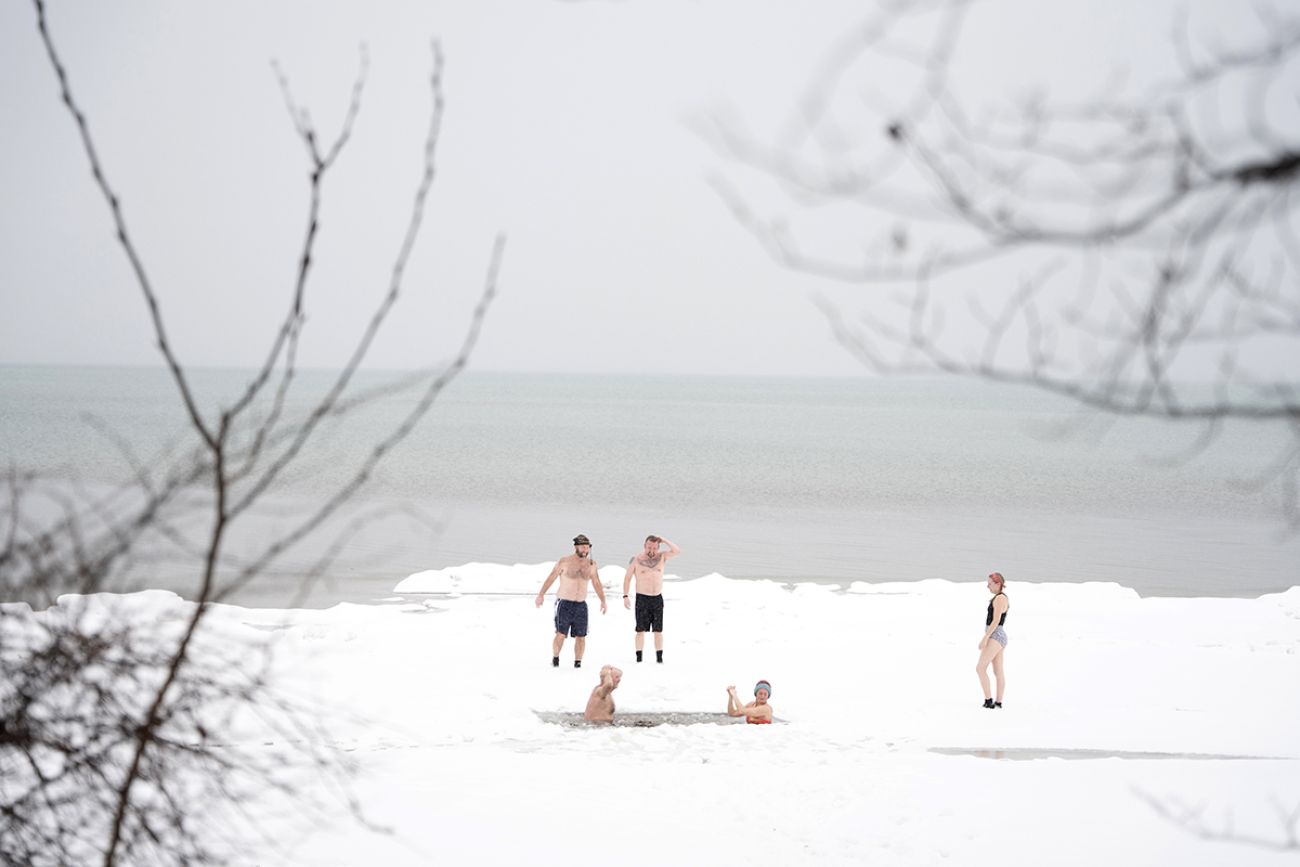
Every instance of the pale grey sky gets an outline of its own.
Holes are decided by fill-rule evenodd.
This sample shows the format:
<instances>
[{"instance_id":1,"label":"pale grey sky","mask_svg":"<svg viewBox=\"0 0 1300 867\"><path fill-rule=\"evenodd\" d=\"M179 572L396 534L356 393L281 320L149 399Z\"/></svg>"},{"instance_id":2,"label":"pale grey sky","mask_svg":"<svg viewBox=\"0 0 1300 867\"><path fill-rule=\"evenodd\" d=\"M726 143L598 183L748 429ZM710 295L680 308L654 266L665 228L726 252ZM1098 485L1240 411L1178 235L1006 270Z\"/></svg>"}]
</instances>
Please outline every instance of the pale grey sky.
<instances>
[{"instance_id":1,"label":"pale grey sky","mask_svg":"<svg viewBox=\"0 0 1300 867\"><path fill-rule=\"evenodd\" d=\"M822 58L865 14L863 2L756 3L751 0L584 2L186 3L50 0L49 22L158 293L180 357L189 365L238 366L257 364L289 297L307 208L307 161L288 119L269 61L277 58L323 134L333 135L346 107L361 41L370 49L370 75L354 136L327 185L301 363L327 367L342 362L385 286L419 172L419 150L429 114L429 40L439 38L445 52L447 107L433 196L401 304L369 361L374 367L420 367L444 358L466 324L497 231L509 235L500 293L471 367L488 370L853 375L861 370L832 340L811 296L846 289L778 268L730 214L708 182L718 172L747 183L700 138L689 122L722 107L761 136L775 136ZM146 314L39 41L30 3L13 0L0 6L0 287L0 363L152 364L157 362ZM1120 67L1139 80L1167 71L1173 2L988 0L971 18L961 74L976 92L1048 86L1087 91ZM1238 2L1195 3L1197 23L1230 31L1241 16Z\"/></svg>"}]
</instances>

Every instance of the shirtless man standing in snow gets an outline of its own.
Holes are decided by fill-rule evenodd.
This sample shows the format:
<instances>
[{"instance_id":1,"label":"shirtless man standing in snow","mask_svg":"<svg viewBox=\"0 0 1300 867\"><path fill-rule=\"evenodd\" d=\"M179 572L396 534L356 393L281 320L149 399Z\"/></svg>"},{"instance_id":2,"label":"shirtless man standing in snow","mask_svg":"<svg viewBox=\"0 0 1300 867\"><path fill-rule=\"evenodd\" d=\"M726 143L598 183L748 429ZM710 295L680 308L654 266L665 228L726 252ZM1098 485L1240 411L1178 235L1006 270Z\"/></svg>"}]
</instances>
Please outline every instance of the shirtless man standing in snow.
<instances>
[{"instance_id":1,"label":"shirtless man standing in snow","mask_svg":"<svg viewBox=\"0 0 1300 867\"><path fill-rule=\"evenodd\" d=\"M584 714L586 720L596 722L612 722L615 707L612 697L613 690L617 688L621 679L622 670L610 665L605 665L600 672L600 682L593 690Z\"/></svg>"},{"instance_id":2,"label":"shirtless man standing in snow","mask_svg":"<svg viewBox=\"0 0 1300 867\"><path fill-rule=\"evenodd\" d=\"M566 637L570 634L575 638L574 668L580 668L585 648L585 640L588 630L588 612L586 598L588 582L593 585L600 602L601 615L607 613L606 601L596 562L590 558L591 543L585 535L580 534L573 539L575 553L560 559L545 581L536 598L536 607L542 607L546 591L559 578L555 616L555 636L553 642L553 667L559 667L559 656Z\"/></svg>"},{"instance_id":3,"label":"shirtless man standing in snow","mask_svg":"<svg viewBox=\"0 0 1300 867\"><path fill-rule=\"evenodd\" d=\"M635 640L636 660L639 664L642 660L645 631L653 631L657 663L663 663L663 601L662 590L665 561L680 554L680 549L674 543L655 535L646 536L643 552L631 558L623 583L623 598L625 607L630 609L629 590L632 579L636 579ZM661 551L660 544L668 546L666 551Z\"/></svg>"}]
</instances>

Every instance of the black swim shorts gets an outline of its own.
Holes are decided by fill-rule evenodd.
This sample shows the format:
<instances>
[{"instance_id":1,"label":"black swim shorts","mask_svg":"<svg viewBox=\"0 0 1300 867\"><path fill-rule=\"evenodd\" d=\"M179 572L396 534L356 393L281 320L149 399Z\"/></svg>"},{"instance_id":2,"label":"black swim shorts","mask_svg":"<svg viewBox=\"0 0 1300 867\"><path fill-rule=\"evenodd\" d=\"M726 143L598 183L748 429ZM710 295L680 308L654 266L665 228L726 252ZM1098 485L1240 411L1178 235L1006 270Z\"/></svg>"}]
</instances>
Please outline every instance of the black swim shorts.
<instances>
[{"instance_id":1,"label":"black swim shorts","mask_svg":"<svg viewBox=\"0 0 1300 867\"><path fill-rule=\"evenodd\" d=\"M555 621L555 627L556 633L576 637L585 637L588 632L588 608L586 602L578 602L569 600L559 599L556 604Z\"/></svg>"},{"instance_id":2,"label":"black swim shorts","mask_svg":"<svg viewBox=\"0 0 1300 867\"><path fill-rule=\"evenodd\" d=\"M636 632L643 632L652 631L658 633L663 632L663 609L664 603L662 595L649 596L637 594L635 606Z\"/></svg>"}]
</instances>

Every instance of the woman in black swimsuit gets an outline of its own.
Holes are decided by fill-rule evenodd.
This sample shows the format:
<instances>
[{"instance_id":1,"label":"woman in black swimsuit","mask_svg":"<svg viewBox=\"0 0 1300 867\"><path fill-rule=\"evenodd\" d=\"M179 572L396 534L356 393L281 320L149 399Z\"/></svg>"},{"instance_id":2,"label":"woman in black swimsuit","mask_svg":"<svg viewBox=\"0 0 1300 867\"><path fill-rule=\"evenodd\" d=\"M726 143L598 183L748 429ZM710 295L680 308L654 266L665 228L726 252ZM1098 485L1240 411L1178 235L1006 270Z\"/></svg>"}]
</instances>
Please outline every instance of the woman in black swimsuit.
<instances>
[{"instance_id":1,"label":"woman in black swimsuit","mask_svg":"<svg viewBox=\"0 0 1300 867\"><path fill-rule=\"evenodd\" d=\"M989 574L986 586L993 597L988 607L984 635L979 643L980 655L976 669L985 699L983 707L990 709L1001 708L1005 688L1004 659L1008 636L1003 628L1009 607L1008 598L1004 592L1005 580L999 571ZM997 684L996 700L992 697L987 670L991 662Z\"/></svg>"}]
</instances>

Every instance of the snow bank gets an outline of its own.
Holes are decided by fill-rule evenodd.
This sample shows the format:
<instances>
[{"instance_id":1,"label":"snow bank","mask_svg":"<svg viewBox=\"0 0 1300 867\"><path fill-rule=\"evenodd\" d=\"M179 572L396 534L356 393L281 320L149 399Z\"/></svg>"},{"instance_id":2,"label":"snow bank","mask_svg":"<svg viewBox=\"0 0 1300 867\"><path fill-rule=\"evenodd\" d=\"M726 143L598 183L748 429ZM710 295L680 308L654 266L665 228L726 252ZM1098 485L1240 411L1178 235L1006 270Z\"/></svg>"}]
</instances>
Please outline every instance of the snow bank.
<instances>
[{"instance_id":1,"label":"snow bank","mask_svg":"<svg viewBox=\"0 0 1300 867\"><path fill-rule=\"evenodd\" d=\"M573 641L566 642L560 669L551 667L552 607L532 601L553 564L473 564L414 574L397 585L400 604L283 611L222 607L214 614L226 635L274 636L279 678L339 709L325 724L335 745L361 761L358 793L370 819L395 831L379 837L345 821L279 853L265 853L265 863L334 864L514 863L564 864L591 859L618 864L713 863L744 855L760 864L1006 864L1292 863L1294 851L1201 838L1162 817L1154 805L1192 804L1202 833L1284 841L1275 805L1300 807L1300 588L1256 599L1145 599L1117 584L1009 584L1006 708L985 711L974 669L988 595L982 584L940 581L842 586L731 580L719 575L665 582L665 665L633 662L633 615L621 605L622 567L601 569L611 607L603 617L594 603L583 669L572 668ZM729 683L746 693L760 676L773 684L772 704L784 725L576 728L544 722L536 712L580 711L606 661L626 672L615 697L620 712L720 712ZM1073 755L1146 754L1143 759L1064 760L1051 751L1093 751ZM1049 758L990 762L997 750ZM139 601L155 617L160 596Z\"/></svg>"}]
</instances>

